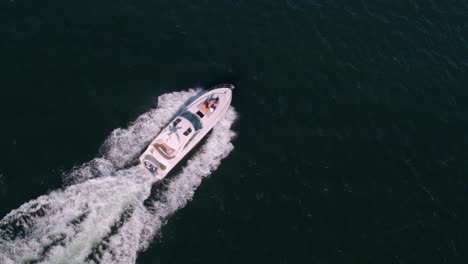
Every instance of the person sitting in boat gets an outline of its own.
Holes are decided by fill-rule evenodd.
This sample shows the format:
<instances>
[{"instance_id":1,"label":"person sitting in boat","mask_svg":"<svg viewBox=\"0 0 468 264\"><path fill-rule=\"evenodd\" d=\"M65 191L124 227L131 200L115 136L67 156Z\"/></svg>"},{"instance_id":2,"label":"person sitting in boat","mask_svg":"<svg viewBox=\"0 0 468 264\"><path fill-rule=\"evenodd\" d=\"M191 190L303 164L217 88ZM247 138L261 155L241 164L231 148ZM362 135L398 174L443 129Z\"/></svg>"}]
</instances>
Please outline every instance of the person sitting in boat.
<instances>
[{"instance_id":1,"label":"person sitting in boat","mask_svg":"<svg viewBox=\"0 0 468 264\"><path fill-rule=\"evenodd\" d=\"M205 107L206 112L207 111L214 112L218 103L219 99L220 98L212 98L208 100L204 103Z\"/></svg>"}]
</instances>

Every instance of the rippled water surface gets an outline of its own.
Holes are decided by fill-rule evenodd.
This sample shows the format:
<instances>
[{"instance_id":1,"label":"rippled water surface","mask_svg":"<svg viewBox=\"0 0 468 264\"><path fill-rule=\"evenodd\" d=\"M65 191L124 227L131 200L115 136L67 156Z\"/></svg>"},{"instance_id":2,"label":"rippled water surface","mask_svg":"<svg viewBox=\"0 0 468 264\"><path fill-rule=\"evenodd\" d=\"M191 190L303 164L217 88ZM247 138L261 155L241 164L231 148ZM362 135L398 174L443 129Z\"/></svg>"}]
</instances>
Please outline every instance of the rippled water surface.
<instances>
[{"instance_id":1,"label":"rippled water surface","mask_svg":"<svg viewBox=\"0 0 468 264\"><path fill-rule=\"evenodd\" d=\"M462 0L335 1L331 0L233 1L28 1L13 0L0 3L0 242L0 262L53 263L363 263L468 263L468 149L468 2ZM221 82L235 83L232 111L201 147L172 172L172 178L156 189L135 165L135 158L154 134L197 89Z\"/></svg>"}]
</instances>

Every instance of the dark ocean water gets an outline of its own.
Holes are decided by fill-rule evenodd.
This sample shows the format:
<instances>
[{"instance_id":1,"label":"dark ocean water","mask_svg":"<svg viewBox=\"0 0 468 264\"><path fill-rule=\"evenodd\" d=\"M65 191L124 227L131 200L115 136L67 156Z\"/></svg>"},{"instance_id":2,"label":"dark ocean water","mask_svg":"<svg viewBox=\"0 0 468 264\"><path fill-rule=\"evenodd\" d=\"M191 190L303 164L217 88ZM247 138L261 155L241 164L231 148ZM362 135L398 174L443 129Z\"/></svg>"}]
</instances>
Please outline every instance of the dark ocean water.
<instances>
[{"instance_id":1,"label":"dark ocean water","mask_svg":"<svg viewBox=\"0 0 468 264\"><path fill-rule=\"evenodd\" d=\"M227 81L237 85L232 103L240 116L232 129L237 133L233 151L199 187L191 201L171 217L147 250L139 254L137 263L468 263L468 34L468 2L464 0L443 1L427 0L367 1L300 0L270 1L105 1L12 0L0 2L0 219L24 203L63 186L63 174L99 155L99 147L114 129L125 126L155 106L158 95Z\"/></svg>"}]
</instances>

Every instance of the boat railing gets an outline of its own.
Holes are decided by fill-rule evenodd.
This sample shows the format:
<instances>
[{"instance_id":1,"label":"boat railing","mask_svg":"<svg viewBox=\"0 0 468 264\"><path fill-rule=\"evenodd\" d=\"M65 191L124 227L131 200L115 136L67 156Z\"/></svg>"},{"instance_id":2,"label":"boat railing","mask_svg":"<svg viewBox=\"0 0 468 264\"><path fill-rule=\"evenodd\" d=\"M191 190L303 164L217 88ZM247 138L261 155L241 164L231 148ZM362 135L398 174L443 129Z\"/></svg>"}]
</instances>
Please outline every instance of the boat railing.
<instances>
[{"instance_id":1,"label":"boat railing","mask_svg":"<svg viewBox=\"0 0 468 264\"><path fill-rule=\"evenodd\" d=\"M223 88L227 88L231 89L231 90L235 88L235 86L231 84L219 84L221 85L217 85L212 88L212 89Z\"/></svg>"}]
</instances>

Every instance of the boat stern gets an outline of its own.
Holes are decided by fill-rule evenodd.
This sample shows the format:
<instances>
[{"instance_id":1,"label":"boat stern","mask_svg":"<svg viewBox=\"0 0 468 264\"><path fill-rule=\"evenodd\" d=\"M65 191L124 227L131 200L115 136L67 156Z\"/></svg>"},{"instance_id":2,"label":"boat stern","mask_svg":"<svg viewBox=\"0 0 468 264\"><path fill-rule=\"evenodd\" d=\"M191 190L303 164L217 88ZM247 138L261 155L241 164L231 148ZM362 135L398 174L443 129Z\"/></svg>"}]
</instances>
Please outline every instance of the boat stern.
<instances>
[{"instance_id":1,"label":"boat stern","mask_svg":"<svg viewBox=\"0 0 468 264\"><path fill-rule=\"evenodd\" d=\"M157 179L158 180L163 179L167 173L167 167L156 159L152 153L148 151L145 151L140 157L140 161L141 165L147 174Z\"/></svg>"}]
</instances>

